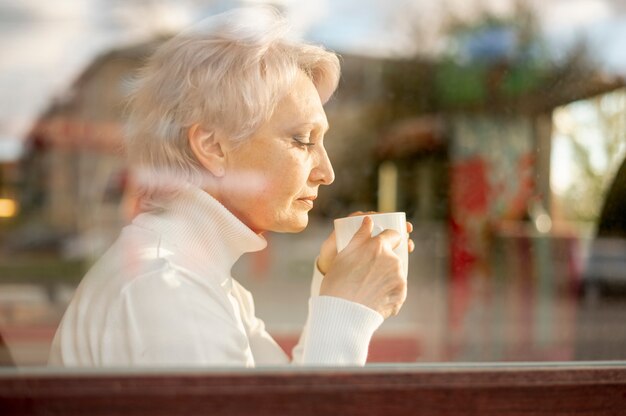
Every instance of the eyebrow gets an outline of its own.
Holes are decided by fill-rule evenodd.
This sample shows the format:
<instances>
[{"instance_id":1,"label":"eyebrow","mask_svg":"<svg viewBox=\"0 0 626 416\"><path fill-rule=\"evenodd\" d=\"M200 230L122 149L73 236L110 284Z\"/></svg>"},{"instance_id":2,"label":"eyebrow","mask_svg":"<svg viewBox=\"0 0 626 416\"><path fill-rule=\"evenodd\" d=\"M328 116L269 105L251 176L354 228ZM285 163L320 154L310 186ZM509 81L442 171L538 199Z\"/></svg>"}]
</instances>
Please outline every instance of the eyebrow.
<instances>
[{"instance_id":1,"label":"eyebrow","mask_svg":"<svg viewBox=\"0 0 626 416\"><path fill-rule=\"evenodd\" d=\"M292 128L296 129L301 128L309 128L312 130L317 128L321 129L323 134L325 134L329 131L330 127L329 123L314 122L312 123L303 123L294 125Z\"/></svg>"}]
</instances>

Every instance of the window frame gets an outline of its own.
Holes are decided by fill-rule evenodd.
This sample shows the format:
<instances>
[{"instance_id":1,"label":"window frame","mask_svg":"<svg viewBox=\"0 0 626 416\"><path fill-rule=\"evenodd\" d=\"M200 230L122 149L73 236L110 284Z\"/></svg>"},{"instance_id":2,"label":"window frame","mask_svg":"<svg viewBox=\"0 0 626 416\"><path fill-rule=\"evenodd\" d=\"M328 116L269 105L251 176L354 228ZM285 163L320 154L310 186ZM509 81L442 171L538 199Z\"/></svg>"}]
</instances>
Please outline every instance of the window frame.
<instances>
[{"instance_id":1,"label":"window frame","mask_svg":"<svg viewBox=\"0 0 626 416\"><path fill-rule=\"evenodd\" d=\"M185 370L166 370L148 369L140 371L82 370L21 369L0 371L0 406L3 415L44 414L80 415L89 414L142 415L202 414L231 415L318 415L322 414L401 415L604 415L620 414L626 407L626 362L602 362L505 364L431 364L387 365L340 369L320 368Z\"/></svg>"}]
</instances>

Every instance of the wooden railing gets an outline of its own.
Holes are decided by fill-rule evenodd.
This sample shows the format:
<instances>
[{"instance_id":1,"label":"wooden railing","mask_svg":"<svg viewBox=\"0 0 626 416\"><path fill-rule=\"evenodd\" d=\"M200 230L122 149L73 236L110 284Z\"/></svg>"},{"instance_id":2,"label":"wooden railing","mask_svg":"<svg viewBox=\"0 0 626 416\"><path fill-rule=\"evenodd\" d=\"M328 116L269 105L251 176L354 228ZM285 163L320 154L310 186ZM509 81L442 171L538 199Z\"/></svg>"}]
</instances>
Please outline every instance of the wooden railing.
<instances>
[{"instance_id":1,"label":"wooden railing","mask_svg":"<svg viewBox=\"0 0 626 416\"><path fill-rule=\"evenodd\" d=\"M626 415L626 364L618 362L540 365L420 365L368 367L364 369L290 369L279 370L167 371L134 373L126 372L76 372L55 373L33 370L7 370L0 374L0 415L202 415L295 415L387 415L392 416L501 415Z\"/></svg>"}]
</instances>

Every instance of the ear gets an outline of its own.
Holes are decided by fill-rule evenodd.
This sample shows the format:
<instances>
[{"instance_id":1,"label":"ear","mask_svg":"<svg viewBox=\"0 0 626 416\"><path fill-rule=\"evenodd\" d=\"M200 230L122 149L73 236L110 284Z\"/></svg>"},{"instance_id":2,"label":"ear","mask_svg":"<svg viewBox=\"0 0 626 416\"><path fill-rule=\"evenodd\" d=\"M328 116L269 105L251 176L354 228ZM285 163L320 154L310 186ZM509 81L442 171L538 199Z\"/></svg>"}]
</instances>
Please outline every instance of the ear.
<instances>
[{"instance_id":1,"label":"ear","mask_svg":"<svg viewBox=\"0 0 626 416\"><path fill-rule=\"evenodd\" d=\"M223 177L225 170L224 164L225 160L224 153L218 135L213 131L207 131L198 124L194 124L188 129L187 134L190 147L192 151L199 163L216 177Z\"/></svg>"}]
</instances>

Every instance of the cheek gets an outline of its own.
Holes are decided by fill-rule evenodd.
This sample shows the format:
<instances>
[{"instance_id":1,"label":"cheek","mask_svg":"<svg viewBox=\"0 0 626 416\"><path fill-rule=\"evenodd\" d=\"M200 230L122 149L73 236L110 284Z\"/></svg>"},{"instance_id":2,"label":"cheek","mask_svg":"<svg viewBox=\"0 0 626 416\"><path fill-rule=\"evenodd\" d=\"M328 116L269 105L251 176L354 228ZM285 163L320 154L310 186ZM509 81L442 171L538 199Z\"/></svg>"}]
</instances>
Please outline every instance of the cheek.
<instances>
[{"instance_id":1,"label":"cheek","mask_svg":"<svg viewBox=\"0 0 626 416\"><path fill-rule=\"evenodd\" d=\"M240 198L244 198L261 193L269 186L269 179L261 170L240 170L233 173L230 173L225 182L225 187L229 194Z\"/></svg>"},{"instance_id":2,"label":"cheek","mask_svg":"<svg viewBox=\"0 0 626 416\"><path fill-rule=\"evenodd\" d=\"M280 193L287 194L300 191L306 184L308 177L308 173L307 168L308 164L307 160L299 155L291 155L289 157L274 161L273 165L267 166L266 175L266 181L265 185L267 190L273 193Z\"/></svg>"},{"instance_id":3,"label":"cheek","mask_svg":"<svg viewBox=\"0 0 626 416\"><path fill-rule=\"evenodd\" d=\"M254 168L239 173L233 176L232 181L237 182L230 184L231 190L236 189L239 196L246 201L247 208L252 208L258 211L267 211L271 209L280 210L293 202L294 197L298 197L307 184L308 174L307 168L308 164L305 155L297 154L283 154L278 157L272 157L266 153L267 157L256 161Z\"/></svg>"},{"instance_id":4,"label":"cheek","mask_svg":"<svg viewBox=\"0 0 626 416\"><path fill-rule=\"evenodd\" d=\"M311 163L309 159L311 157L305 153L295 155L290 159L288 164L283 168L281 173L283 177L289 177L284 180L290 180L294 183L301 185L305 185L310 173L310 167Z\"/></svg>"}]
</instances>

